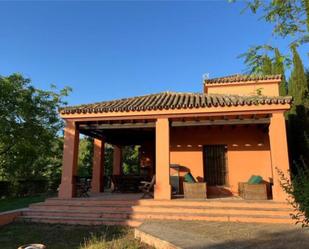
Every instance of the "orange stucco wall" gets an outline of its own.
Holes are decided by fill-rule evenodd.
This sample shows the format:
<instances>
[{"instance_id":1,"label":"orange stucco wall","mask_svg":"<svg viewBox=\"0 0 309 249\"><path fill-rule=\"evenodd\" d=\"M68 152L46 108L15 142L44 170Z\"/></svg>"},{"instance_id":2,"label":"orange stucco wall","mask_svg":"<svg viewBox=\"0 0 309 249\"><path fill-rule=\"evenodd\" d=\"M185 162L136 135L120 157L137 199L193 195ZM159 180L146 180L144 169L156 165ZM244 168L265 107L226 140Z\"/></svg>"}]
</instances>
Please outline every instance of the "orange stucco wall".
<instances>
[{"instance_id":1,"label":"orange stucco wall","mask_svg":"<svg viewBox=\"0 0 309 249\"><path fill-rule=\"evenodd\" d=\"M273 82L267 82L255 83L257 82L251 83L237 83L215 84L208 84L204 85L204 92L210 94L226 94L247 95L256 95L258 91L260 91L262 95L271 96L279 96L279 84L278 80Z\"/></svg>"},{"instance_id":2,"label":"orange stucco wall","mask_svg":"<svg viewBox=\"0 0 309 249\"><path fill-rule=\"evenodd\" d=\"M241 126L237 127L179 127L171 129L170 163L175 164L183 165L180 175L184 175L189 170L195 178L203 180L204 176L203 163L203 145L214 144L224 144L228 146L227 155L227 164L229 188L233 193L238 193L238 182L247 181L251 175L261 175L265 181L269 181L272 176L271 157L270 153L269 138L267 132L254 126Z\"/></svg>"}]
</instances>

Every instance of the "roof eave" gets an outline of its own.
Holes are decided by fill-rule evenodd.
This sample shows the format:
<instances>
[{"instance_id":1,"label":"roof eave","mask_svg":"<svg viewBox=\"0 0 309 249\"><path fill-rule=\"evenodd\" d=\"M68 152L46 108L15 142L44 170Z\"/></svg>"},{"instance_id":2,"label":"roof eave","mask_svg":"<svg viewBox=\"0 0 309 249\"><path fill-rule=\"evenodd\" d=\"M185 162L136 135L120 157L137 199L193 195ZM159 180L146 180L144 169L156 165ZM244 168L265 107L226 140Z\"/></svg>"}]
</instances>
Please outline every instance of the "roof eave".
<instances>
[{"instance_id":1,"label":"roof eave","mask_svg":"<svg viewBox=\"0 0 309 249\"><path fill-rule=\"evenodd\" d=\"M205 115L234 115L239 112L249 114L253 113L253 114L261 112L263 113L282 112L288 111L291 107L291 103L286 103L284 104L267 104L249 105L226 107L216 107L194 108L186 108L163 110L137 111L112 112L82 113L76 113L72 114L60 113L60 117L64 119L71 119L94 118L108 118L112 119L117 118L117 119L122 118L132 118L144 117L153 118L164 115L166 116L183 115L190 115L194 116Z\"/></svg>"}]
</instances>

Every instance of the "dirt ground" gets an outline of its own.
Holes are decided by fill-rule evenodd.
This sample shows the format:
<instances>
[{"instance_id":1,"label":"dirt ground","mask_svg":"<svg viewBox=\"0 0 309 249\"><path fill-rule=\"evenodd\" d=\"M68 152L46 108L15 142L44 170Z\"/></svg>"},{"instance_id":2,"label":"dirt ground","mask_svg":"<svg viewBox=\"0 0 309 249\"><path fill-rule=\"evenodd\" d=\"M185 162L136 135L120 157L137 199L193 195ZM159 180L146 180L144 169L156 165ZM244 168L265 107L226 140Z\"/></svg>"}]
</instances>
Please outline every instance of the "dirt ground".
<instances>
[{"instance_id":1,"label":"dirt ground","mask_svg":"<svg viewBox=\"0 0 309 249\"><path fill-rule=\"evenodd\" d=\"M175 245L185 249L309 249L309 229L293 225L279 224L261 224L224 222L172 221L162 221L158 222L154 222L144 223L139 229L170 242Z\"/></svg>"},{"instance_id":2,"label":"dirt ground","mask_svg":"<svg viewBox=\"0 0 309 249\"><path fill-rule=\"evenodd\" d=\"M152 247L141 243L137 240L134 239L134 232L132 228L115 226L85 226L53 224L30 223L16 222L5 226L0 227L0 249L15 249L22 245L34 243L40 243L46 245L47 249L152 249Z\"/></svg>"}]
</instances>

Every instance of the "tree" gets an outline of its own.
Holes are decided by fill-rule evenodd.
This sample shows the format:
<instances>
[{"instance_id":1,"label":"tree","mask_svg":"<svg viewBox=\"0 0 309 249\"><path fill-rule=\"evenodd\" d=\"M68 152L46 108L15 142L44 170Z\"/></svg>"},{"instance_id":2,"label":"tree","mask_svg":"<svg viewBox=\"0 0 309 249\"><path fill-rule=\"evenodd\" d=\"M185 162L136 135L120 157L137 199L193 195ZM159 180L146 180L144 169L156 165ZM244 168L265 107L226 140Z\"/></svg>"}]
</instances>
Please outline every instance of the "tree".
<instances>
[{"instance_id":1,"label":"tree","mask_svg":"<svg viewBox=\"0 0 309 249\"><path fill-rule=\"evenodd\" d=\"M272 35L277 38L281 38L283 39L288 38L292 41L291 46L300 46L309 42L309 0L274 0L270 1L258 0L248 0L245 10L249 9L253 14L263 13L261 19L273 25L273 31ZM274 49L271 44L264 44L262 45L256 45L249 48L247 52L243 53L240 57L244 59L244 63L248 66L247 72L254 73L261 72L261 57L270 50ZM291 62L292 54L282 56L284 65L289 66Z\"/></svg>"},{"instance_id":2,"label":"tree","mask_svg":"<svg viewBox=\"0 0 309 249\"><path fill-rule=\"evenodd\" d=\"M257 45L259 46L254 46L249 48L247 52L241 54L237 57L244 59L244 64L247 66L246 71L249 74L260 75L271 74L271 60L269 56L266 55L269 54L273 52L274 48L268 45Z\"/></svg>"},{"instance_id":3,"label":"tree","mask_svg":"<svg viewBox=\"0 0 309 249\"><path fill-rule=\"evenodd\" d=\"M272 68L272 74L278 74L282 75L282 80L280 84L279 89L280 96L286 96L287 94L287 85L285 75L284 64L283 60L285 59L281 56L279 49L275 47L274 52L275 56Z\"/></svg>"},{"instance_id":4,"label":"tree","mask_svg":"<svg viewBox=\"0 0 309 249\"><path fill-rule=\"evenodd\" d=\"M125 146L121 149L123 149L122 157L123 161L123 170L124 174L138 174L140 173L139 160L139 146L135 145L130 145L132 146Z\"/></svg>"},{"instance_id":5,"label":"tree","mask_svg":"<svg viewBox=\"0 0 309 249\"><path fill-rule=\"evenodd\" d=\"M293 162L300 164L299 160L302 158L306 165L308 165L309 159L309 114L308 87L308 83L303 64L297 51L295 46L292 47L293 59L293 68L290 79L289 84L289 93L294 98L292 107L288 115L288 128L289 148L291 156Z\"/></svg>"},{"instance_id":6,"label":"tree","mask_svg":"<svg viewBox=\"0 0 309 249\"><path fill-rule=\"evenodd\" d=\"M79 148L78 167L78 175L82 177L90 177L92 176L93 158L93 152L94 148L93 143L93 138L89 137L82 137L84 138L80 139Z\"/></svg>"},{"instance_id":7,"label":"tree","mask_svg":"<svg viewBox=\"0 0 309 249\"><path fill-rule=\"evenodd\" d=\"M272 74L272 62L270 58L268 58L270 57L266 55L264 56L263 57L262 72L263 75L268 75Z\"/></svg>"},{"instance_id":8,"label":"tree","mask_svg":"<svg viewBox=\"0 0 309 249\"><path fill-rule=\"evenodd\" d=\"M309 0L274 0L270 1L258 0L248 0L246 8L251 10L255 15L260 9L264 13L262 17L265 21L273 25L273 34L284 38L288 36L298 37L300 39L307 35L305 30L309 31Z\"/></svg>"},{"instance_id":9,"label":"tree","mask_svg":"<svg viewBox=\"0 0 309 249\"><path fill-rule=\"evenodd\" d=\"M291 112L295 112L295 110L296 106L301 105L303 104L305 100L308 96L308 85L304 67L301 59L299 55L295 46L292 46L291 48L293 56L293 69L291 73L291 76L289 86L289 94L293 96L294 100L293 99L294 104L292 108Z\"/></svg>"},{"instance_id":10,"label":"tree","mask_svg":"<svg viewBox=\"0 0 309 249\"><path fill-rule=\"evenodd\" d=\"M31 80L26 78L19 74L14 74L7 77L0 76L0 172L0 178L14 182L20 179L32 179L40 177L45 177L53 162L58 164L57 158L59 157L59 132L63 125L58 113L58 107L66 104L62 99L70 93L70 88L65 88L57 92L54 86L48 91L38 89L31 85Z\"/></svg>"},{"instance_id":11,"label":"tree","mask_svg":"<svg viewBox=\"0 0 309 249\"><path fill-rule=\"evenodd\" d=\"M303 0L305 8L307 18L306 21L307 29L309 32L309 0Z\"/></svg>"}]
</instances>

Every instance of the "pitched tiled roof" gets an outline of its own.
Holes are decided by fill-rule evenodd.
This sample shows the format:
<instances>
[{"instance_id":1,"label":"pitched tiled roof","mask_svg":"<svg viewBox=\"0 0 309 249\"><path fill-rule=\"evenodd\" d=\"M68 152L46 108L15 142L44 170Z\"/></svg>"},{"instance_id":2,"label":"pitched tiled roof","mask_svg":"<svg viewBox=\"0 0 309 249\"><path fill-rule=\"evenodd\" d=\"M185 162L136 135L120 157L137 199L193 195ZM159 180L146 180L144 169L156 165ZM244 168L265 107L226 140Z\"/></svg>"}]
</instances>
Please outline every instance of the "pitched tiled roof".
<instances>
[{"instance_id":1,"label":"pitched tiled roof","mask_svg":"<svg viewBox=\"0 0 309 249\"><path fill-rule=\"evenodd\" d=\"M133 111L161 110L176 109L201 108L222 106L233 106L256 105L284 104L293 102L291 97L282 97L252 96L222 95L215 94L193 93L161 92L163 93L153 94L142 96L102 102L82 105L65 107L60 109L61 114L88 113L118 112Z\"/></svg>"},{"instance_id":2,"label":"pitched tiled roof","mask_svg":"<svg viewBox=\"0 0 309 249\"><path fill-rule=\"evenodd\" d=\"M220 77L211 79L207 79L203 82L206 84L225 83L233 83L250 81L267 80L281 80L282 78L282 76L280 74L276 75L246 75L237 74L233 75L223 77Z\"/></svg>"}]
</instances>

